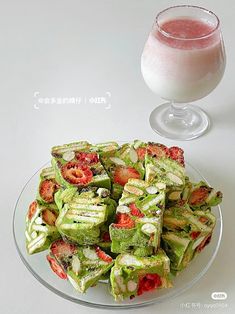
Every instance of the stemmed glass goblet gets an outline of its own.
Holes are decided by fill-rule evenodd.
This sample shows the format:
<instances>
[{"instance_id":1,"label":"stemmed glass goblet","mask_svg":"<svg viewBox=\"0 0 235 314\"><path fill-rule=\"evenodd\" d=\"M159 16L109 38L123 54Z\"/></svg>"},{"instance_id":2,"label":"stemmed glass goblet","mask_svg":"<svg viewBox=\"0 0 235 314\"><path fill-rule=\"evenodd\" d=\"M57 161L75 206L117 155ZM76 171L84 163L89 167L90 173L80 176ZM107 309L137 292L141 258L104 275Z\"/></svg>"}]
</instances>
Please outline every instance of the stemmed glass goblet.
<instances>
[{"instance_id":1,"label":"stemmed glass goblet","mask_svg":"<svg viewBox=\"0 0 235 314\"><path fill-rule=\"evenodd\" d=\"M150 89L168 102L160 105L151 112L150 119L150 124L153 130L163 136L174 139L183 140L189 140L200 136L209 128L209 119L204 111L197 106L188 104L188 102L192 102L207 96L218 84L223 76L225 68L225 54L219 19L213 12L197 6L180 5L168 8L158 14L148 37L141 59L141 69L144 80Z\"/></svg>"}]
</instances>

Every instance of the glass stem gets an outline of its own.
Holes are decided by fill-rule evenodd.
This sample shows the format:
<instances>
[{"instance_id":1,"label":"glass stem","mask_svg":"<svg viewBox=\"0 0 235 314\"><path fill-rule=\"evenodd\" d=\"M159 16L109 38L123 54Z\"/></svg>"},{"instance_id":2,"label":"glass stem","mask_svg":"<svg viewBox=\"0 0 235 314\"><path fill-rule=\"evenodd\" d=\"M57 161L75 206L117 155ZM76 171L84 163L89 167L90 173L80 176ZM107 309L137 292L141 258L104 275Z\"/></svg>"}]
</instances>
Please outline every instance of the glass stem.
<instances>
[{"instance_id":1,"label":"glass stem","mask_svg":"<svg viewBox=\"0 0 235 314\"><path fill-rule=\"evenodd\" d=\"M191 124L192 120L192 117L189 110L188 111L187 104L185 103L177 103L172 101L171 104L169 116L171 120L172 119L183 120L182 122L183 122L187 125Z\"/></svg>"}]
</instances>

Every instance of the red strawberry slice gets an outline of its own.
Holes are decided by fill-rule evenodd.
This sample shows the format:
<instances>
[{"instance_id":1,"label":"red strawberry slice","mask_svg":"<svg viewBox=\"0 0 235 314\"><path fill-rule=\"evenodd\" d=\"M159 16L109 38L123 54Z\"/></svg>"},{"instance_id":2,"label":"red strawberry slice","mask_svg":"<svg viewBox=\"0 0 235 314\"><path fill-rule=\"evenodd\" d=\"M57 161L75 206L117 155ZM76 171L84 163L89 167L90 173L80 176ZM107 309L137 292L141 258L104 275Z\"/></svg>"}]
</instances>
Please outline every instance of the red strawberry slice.
<instances>
[{"instance_id":1,"label":"red strawberry slice","mask_svg":"<svg viewBox=\"0 0 235 314\"><path fill-rule=\"evenodd\" d=\"M209 244L211 240L212 234L209 234L199 245L196 249L197 252L201 252L205 246Z\"/></svg>"},{"instance_id":2,"label":"red strawberry slice","mask_svg":"<svg viewBox=\"0 0 235 314\"><path fill-rule=\"evenodd\" d=\"M98 163L99 159L98 154L96 153L89 153L83 152L80 152L76 153L76 159L80 162L84 164L91 165L89 164L94 164Z\"/></svg>"},{"instance_id":3,"label":"red strawberry slice","mask_svg":"<svg viewBox=\"0 0 235 314\"><path fill-rule=\"evenodd\" d=\"M113 261L112 257L111 257L108 255L98 247L96 247L96 252L98 257L104 261L108 263L111 263Z\"/></svg>"},{"instance_id":4,"label":"red strawberry slice","mask_svg":"<svg viewBox=\"0 0 235 314\"><path fill-rule=\"evenodd\" d=\"M56 275L62 279L67 279L67 275L63 269L54 258L53 258L49 255L47 255L47 259L50 264L50 266L52 270Z\"/></svg>"},{"instance_id":5,"label":"red strawberry slice","mask_svg":"<svg viewBox=\"0 0 235 314\"><path fill-rule=\"evenodd\" d=\"M145 159L146 151L147 153L147 148L145 147L140 147L136 149L137 155L138 155L138 159L142 161L143 160Z\"/></svg>"},{"instance_id":6,"label":"red strawberry slice","mask_svg":"<svg viewBox=\"0 0 235 314\"><path fill-rule=\"evenodd\" d=\"M149 143L147 149L148 154L155 157L159 158L168 156L169 154L168 149L165 145L156 143Z\"/></svg>"},{"instance_id":7,"label":"red strawberry slice","mask_svg":"<svg viewBox=\"0 0 235 314\"><path fill-rule=\"evenodd\" d=\"M39 193L42 199L47 203L52 203L54 200L54 194L58 188L58 186L54 180L50 179L45 179L47 180L42 181L39 187Z\"/></svg>"},{"instance_id":8,"label":"red strawberry slice","mask_svg":"<svg viewBox=\"0 0 235 314\"><path fill-rule=\"evenodd\" d=\"M190 235L193 240L197 238L201 233L200 231L194 231L190 233Z\"/></svg>"},{"instance_id":9,"label":"red strawberry slice","mask_svg":"<svg viewBox=\"0 0 235 314\"><path fill-rule=\"evenodd\" d=\"M129 207L131 210L131 215L133 216L140 217L144 217L145 215L138 209L134 203L131 203L129 206Z\"/></svg>"},{"instance_id":10,"label":"red strawberry slice","mask_svg":"<svg viewBox=\"0 0 235 314\"><path fill-rule=\"evenodd\" d=\"M127 183L130 178L140 179L140 175L138 171L134 168L130 167L125 167L119 166L115 169L114 176L114 183L117 183L123 186Z\"/></svg>"},{"instance_id":11,"label":"red strawberry slice","mask_svg":"<svg viewBox=\"0 0 235 314\"><path fill-rule=\"evenodd\" d=\"M182 165L182 166L186 165L184 163L184 152L181 148L174 146L170 148L169 149L169 154L170 158L176 161Z\"/></svg>"},{"instance_id":12,"label":"red strawberry slice","mask_svg":"<svg viewBox=\"0 0 235 314\"><path fill-rule=\"evenodd\" d=\"M38 202L34 201L29 205L28 213L28 217L30 221L31 220L36 211L37 207L37 203Z\"/></svg>"},{"instance_id":13,"label":"red strawberry slice","mask_svg":"<svg viewBox=\"0 0 235 314\"><path fill-rule=\"evenodd\" d=\"M61 167L61 173L64 179L68 182L74 185L87 185L92 180L93 174L88 165L82 165L81 163L77 162L68 162Z\"/></svg>"},{"instance_id":14,"label":"red strawberry slice","mask_svg":"<svg viewBox=\"0 0 235 314\"><path fill-rule=\"evenodd\" d=\"M208 221L208 218L206 217L200 217L199 220L201 223L205 223L205 225Z\"/></svg>"},{"instance_id":15,"label":"red strawberry slice","mask_svg":"<svg viewBox=\"0 0 235 314\"><path fill-rule=\"evenodd\" d=\"M58 214L52 210L50 209L46 209L42 211L42 218L45 223L51 226L54 226L57 218L58 216Z\"/></svg>"},{"instance_id":16,"label":"red strawberry slice","mask_svg":"<svg viewBox=\"0 0 235 314\"><path fill-rule=\"evenodd\" d=\"M207 187L200 187L196 189L195 189L192 193L189 199L189 204L192 205L198 205L204 202L208 196L209 195L209 191Z\"/></svg>"},{"instance_id":17,"label":"red strawberry slice","mask_svg":"<svg viewBox=\"0 0 235 314\"><path fill-rule=\"evenodd\" d=\"M161 286L162 284L160 276L157 274L146 274L146 275L142 277L139 279L137 295L140 295L147 291L150 291L155 289Z\"/></svg>"},{"instance_id":18,"label":"red strawberry slice","mask_svg":"<svg viewBox=\"0 0 235 314\"><path fill-rule=\"evenodd\" d=\"M55 241L54 241L51 245L50 249L52 254L59 260L73 255L77 250L77 246L73 244L63 241L65 240L60 239Z\"/></svg>"},{"instance_id":19,"label":"red strawberry slice","mask_svg":"<svg viewBox=\"0 0 235 314\"><path fill-rule=\"evenodd\" d=\"M111 241L109 232L107 231L108 232L104 232L102 236L102 240L105 242L110 242Z\"/></svg>"},{"instance_id":20,"label":"red strawberry slice","mask_svg":"<svg viewBox=\"0 0 235 314\"><path fill-rule=\"evenodd\" d=\"M128 214L124 213L118 213L116 216L116 223L113 224L113 227L118 228L122 228L129 229L134 227L135 225L134 221L131 218Z\"/></svg>"}]
</instances>

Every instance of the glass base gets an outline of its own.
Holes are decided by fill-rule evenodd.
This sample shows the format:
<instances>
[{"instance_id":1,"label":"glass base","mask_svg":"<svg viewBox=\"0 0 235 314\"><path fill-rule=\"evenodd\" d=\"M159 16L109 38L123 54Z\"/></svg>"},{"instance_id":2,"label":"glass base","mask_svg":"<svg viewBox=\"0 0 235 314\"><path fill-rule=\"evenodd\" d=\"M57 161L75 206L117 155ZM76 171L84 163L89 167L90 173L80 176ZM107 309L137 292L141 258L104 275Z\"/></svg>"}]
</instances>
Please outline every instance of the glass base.
<instances>
[{"instance_id":1,"label":"glass base","mask_svg":"<svg viewBox=\"0 0 235 314\"><path fill-rule=\"evenodd\" d=\"M171 139L182 140L190 140L198 137L205 133L209 129L210 121L207 115L203 110L198 107L194 105L178 104L173 104L169 102L161 105L154 109L151 114L149 119L152 129L160 135Z\"/></svg>"}]
</instances>

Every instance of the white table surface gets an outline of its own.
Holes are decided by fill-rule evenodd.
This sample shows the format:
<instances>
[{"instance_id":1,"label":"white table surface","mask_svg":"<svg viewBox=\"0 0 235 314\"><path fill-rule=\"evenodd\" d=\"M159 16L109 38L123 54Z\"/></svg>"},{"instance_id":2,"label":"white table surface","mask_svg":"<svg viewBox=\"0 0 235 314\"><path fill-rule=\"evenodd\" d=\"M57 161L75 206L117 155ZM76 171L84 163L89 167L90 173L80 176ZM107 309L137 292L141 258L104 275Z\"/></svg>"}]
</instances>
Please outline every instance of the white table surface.
<instances>
[{"instance_id":1,"label":"white table surface","mask_svg":"<svg viewBox=\"0 0 235 314\"><path fill-rule=\"evenodd\" d=\"M235 257L234 243L234 182L235 168L234 164L235 146L235 87L234 83L235 63L235 1L227 0L190 1L190 3L206 7L217 13L221 20L227 54L227 67L225 75L219 86L207 97L197 102L209 113L213 123L212 129L204 137L188 142L175 142L160 137L151 130L148 120L150 112L161 100L146 87L140 73L140 57L143 46L156 13L160 10L173 4L179 4L183 1L103 0L32 1L28 0L16 1L1 1L0 20L0 33L1 57L0 66L1 104L0 108L1 166L1 230L1 243L0 312L5 314L50 313L103 313L105 310L87 308L67 301L49 291L33 278L21 261L16 251L12 234L12 218L15 202L23 186L30 176L50 158L49 151L52 145L83 139L95 142L112 139L125 140L137 138L162 142L168 145L181 145L185 151L186 159L203 173L212 185L224 191L224 199L222 207L224 218L224 230L222 244L215 262L204 277L190 290L166 303L154 305L145 309L136 309L135 313L185 313L189 312L228 313L235 313L234 261ZM39 97L46 98L81 97L81 104L41 104L37 109ZM107 96L106 91L111 93L110 110L103 104L85 103L85 98ZM210 294L215 291L225 291L228 296L227 301L213 301ZM193 303L201 303L201 310L193 308ZM204 304L211 304L211 308L203 310ZM188 303L191 309L181 307ZM222 309L221 302L227 307Z\"/></svg>"}]
</instances>

